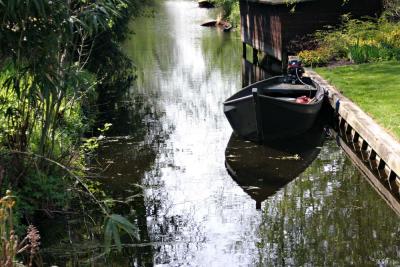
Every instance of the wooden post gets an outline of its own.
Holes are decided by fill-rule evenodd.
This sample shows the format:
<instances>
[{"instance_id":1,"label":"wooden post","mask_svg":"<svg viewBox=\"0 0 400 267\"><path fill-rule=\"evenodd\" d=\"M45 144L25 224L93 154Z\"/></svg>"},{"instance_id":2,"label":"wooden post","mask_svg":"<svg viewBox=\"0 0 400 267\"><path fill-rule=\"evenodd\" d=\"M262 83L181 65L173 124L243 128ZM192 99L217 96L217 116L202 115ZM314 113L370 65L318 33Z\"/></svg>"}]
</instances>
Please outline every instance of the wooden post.
<instances>
[{"instance_id":1,"label":"wooden post","mask_svg":"<svg viewBox=\"0 0 400 267\"><path fill-rule=\"evenodd\" d=\"M385 160L380 159L377 167L379 170L384 170L386 165L384 161Z\"/></svg>"},{"instance_id":2,"label":"wooden post","mask_svg":"<svg viewBox=\"0 0 400 267\"><path fill-rule=\"evenodd\" d=\"M253 64L257 64L258 62L258 52L256 48L253 48Z\"/></svg>"},{"instance_id":3,"label":"wooden post","mask_svg":"<svg viewBox=\"0 0 400 267\"><path fill-rule=\"evenodd\" d=\"M390 189L390 190L394 191L393 190L397 188L394 187L397 187L396 180L397 176L395 172L392 170L391 170L387 178L387 182ZM396 189L398 190L398 188Z\"/></svg>"},{"instance_id":4,"label":"wooden post","mask_svg":"<svg viewBox=\"0 0 400 267\"><path fill-rule=\"evenodd\" d=\"M349 124L348 123L346 128L345 135L345 136L348 142L353 143L352 134L352 126Z\"/></svg>"},{"instance_id":5,"label":"wooden post","mask_svg":"<svg viewBox=\"0 0 400 267\"><path fill-rule=\"evenodd\" d=\"M346 122L344 119L339 116L340 123L339 124L339 130L342 130L342 133L344 131Z\"/></svg>"},{"instance_id":6,"label":"wooden post","mask_svg":"<svg viewBox=\"0 0 400 267\"><path fill-rule=\"evenodd\" d=\"M287 72L288 62L288 57L287 52L283 51L281 52L282 72L285 73Z\"/></svg>"},{"instance_id":7,"label":"wooden post","mask_svg":"<svg viewBox=\"0 0 400 267\"><path fill-rule=\"evenodd\" d=\"M362 142L361 149L361 153L362 159L366 162L368 162L368 159L369 155L367 151L368 147L368 142L367 144L366 140L363 140Z\"/></svg>"},{"instance_id":8,"label":"wooden post","mask_svg":"<svg viewBox=\"0 0 400 267\"><path fill-rule=\"evenodd\" d=\"M366 151L368 147L368 143L364 140L363 140L361 148L362 150Z\"/></svg>"},{"instance_id":9,"label":"wooden post","mask_svg":"<svg viewBox=\"0 0 400 267\"><path fill-rule=\"evenodd\" d=\"M257 135L258 143L261 144L262 144L263 139L262 126L261 116L261 112L259 104L258 95L258 89L256 88L252 88L252 92L255 109L256 123L257 131Z\"/></svg>"},{"instance_id":10,"label":"wooden post","mask_svg":"<svg viewBox=\"0 0 400 267\"><path fill-rule=\"evenodd\" d=\"M355 143L358 143L359 141L359 137L360 137L358 133L356 131L353 137L353 140L351 140Z\"/></svg>"},{"instance_id":11,"label":"wooden post","mask_svg":"<svg viewBox=\"0 0 400 267\"><path fill-rule=\"evenodd\" d=\"M380 158L378 162L378 164L376 168L380 179L386 179L387 177L387 173L386 175L385 168L386 164L383 159Z\"/></svg>"},{"instance_id":12,"label":"wooden post","mask_svg":"<svg viewBox=\"0 0 400 267\"><path fill-rule=\"evenodd\" d=\"M369 158L371 160L375 160L377 155L375 151L372 149L371 150Z\"/></svg>"},{"instance_id":13,"label":"wooden post","mask_svg":"<svg viewBox=\"0 0 400 267\"><path fill-rule=\"evenodd\" d=\"M394 181L397 177L396 173L392 170L391 170L389 174L388 179L390 181Z\"/></svg>"}]
</instances>

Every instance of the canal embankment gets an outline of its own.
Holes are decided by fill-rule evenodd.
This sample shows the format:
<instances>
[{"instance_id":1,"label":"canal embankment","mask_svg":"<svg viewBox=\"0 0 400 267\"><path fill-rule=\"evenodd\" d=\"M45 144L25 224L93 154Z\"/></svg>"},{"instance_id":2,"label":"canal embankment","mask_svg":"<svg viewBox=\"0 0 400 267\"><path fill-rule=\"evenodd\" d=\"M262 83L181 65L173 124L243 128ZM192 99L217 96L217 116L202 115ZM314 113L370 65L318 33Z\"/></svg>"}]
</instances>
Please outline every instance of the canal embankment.
<instances>
[{"instance_id":1,"label":"canal embankment","mask_svg":"<svg viewBox=\"0 0 400 267\"><path fill-rule=\"evenodd\" d=\"M388 129L384 127L368 114L370 110L365 110L359 107L358 103L354 102L347 97L349 88L353 86L358 88L361 84L353 83L346 78L346 92L344 95L341 87L337 88L316 72L308 69L307 74L315 80L321 86L327 91L329 103L334 110L336 118L336 126L339 133L356 154L359 154L361 161L365 164L367 168L363 168L360 164L357 164L372 183L375 189L381 194L391 207L395 209L400 214L399 197L400 177L400 144L393 133L389 133ZM373 97L377 103L387 99L388 104L382 103L371 110L379 109L386 110L387 116L396 118L396 110L389 111L391 106L386 94L392 90L391 86L380 83L377 87L378 89ZM377 177L375 181L371 176ZM367 82L374 83L372 80ZM379 83L377 79L375 82Z\"/></svg>"}]
</instances>

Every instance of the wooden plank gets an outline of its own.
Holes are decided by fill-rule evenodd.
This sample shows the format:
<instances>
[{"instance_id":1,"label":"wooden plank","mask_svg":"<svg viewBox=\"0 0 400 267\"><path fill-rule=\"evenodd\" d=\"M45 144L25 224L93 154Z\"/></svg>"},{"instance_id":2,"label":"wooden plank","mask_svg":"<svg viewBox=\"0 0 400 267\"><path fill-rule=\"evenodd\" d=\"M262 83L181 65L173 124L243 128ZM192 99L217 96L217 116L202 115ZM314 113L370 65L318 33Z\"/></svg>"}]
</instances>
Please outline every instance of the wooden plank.
<instances>
[{"instance_id":1,"label":"wooden plank","mask_svg":"<svg viewBox=\"0 0 400 267\"><path fill-rule=\"evenodd\" d=\"M400 144L394 137L389 134L370 117L355 104L343 95L335 88L315 72L308 70L308 75L324 88L328 91L329 102L334 109L338 100L340 104L338 112L341 117L360 135L388 166L392 170L397 174L400 174Z\"/></svg>"}]
</instances>

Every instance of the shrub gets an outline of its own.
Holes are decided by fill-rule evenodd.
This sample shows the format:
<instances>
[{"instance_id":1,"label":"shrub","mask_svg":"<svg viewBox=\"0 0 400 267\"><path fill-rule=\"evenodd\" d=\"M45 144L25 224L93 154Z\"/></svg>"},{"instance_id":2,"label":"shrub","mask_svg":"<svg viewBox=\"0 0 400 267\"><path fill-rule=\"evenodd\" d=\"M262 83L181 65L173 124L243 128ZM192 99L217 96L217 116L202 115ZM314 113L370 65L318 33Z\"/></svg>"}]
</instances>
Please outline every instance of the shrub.
<instances>
[{"instance_id":1,"label":"shrub","mask_svg":"<svg viewBox=\"0 0 400 267\"><path fill-rule=\"evenodd\" d=\"M391 22L385 19L361 21L344 17L343 24L339 29L333 29L329 28L324 31L319 31L313 37L318 41L319 45L317 49L310 51L306 50L299 53L299 55L303 60L306 65L323 65L332 60L336 60L345 59L357 63L373 62L385 60L399 60L400 56L400 44L398 41L400 38L400 23L396 22Z\"/></svg>"},{"instance_id":2,"label":"shrub","mask_svg":"<svg viewBox=\"0 0 400 267\"><path fill-rule=\"evenodd\" d=\"M305 65L312 66L318 66L327 64L332 58L332 53L330 49L325 47L321 47L315 50L305 50L300 52L299 55Z\"/></svg>"}]
</instances>

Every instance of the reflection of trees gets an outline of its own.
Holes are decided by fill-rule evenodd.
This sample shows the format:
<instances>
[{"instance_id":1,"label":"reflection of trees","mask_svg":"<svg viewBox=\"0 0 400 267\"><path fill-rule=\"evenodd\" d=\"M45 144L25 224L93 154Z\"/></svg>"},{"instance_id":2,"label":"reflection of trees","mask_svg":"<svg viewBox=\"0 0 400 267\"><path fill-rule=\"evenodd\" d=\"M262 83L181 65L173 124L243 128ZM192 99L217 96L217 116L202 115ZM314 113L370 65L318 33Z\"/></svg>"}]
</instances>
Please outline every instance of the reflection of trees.
<instances>
[{"instance_id":1,"label":"reflection of trees","mask_svg":"<svg viewBox=\"0 0 400 267\"><path fill-rule=\"evenodd\" d=\"M399 264L397 255L400 251L400 242L398 217L386 205L352 165L332 143L323 148L319 157L303 175L266 204L264 211L263 221L259 229L260 241L257 245L259 249L259 266L269 265L300 266L306 265L317 266L335 265L340 266L365 266L376 265L380 262Z\"/></svg>"},{"instance_id":2,"label":"reflection of trees","mask_svg":"<svg viewBox=\"0 0 400 267\"><path fill-rule=\"evenodd\" d=\"M146 189L146 212L148 217L151 218L147 223L151 243L154 253L154 264L164 264L168 265L172 262L178 266L190 266L191 259L194 257L193 247L200 248L205 241L204 230L200 224L199 226L194 218L195 211L190 212L186 211L183 214L174 212L175 205L181 205L184 203L171 203L169 194L165 187L162 177L162 170L167 165L172 168L175 168L173 161L165 158L156 160L156 166L149 172L147 172L142 182L142 186ZM163 156L171 157L171 151L160 150L160 154L167 153Z\"/></svg>"},{"instance_id":3,"label":"reflection of trees","mask_svg":"<svg viewBox=\"0 0 400 267\"><path fill-rule=\"evenodd\" d=\"M238 32L234 32L226 33L217 28L218 29L205 29L203 36L202 34L201 45L202 51L205 57L206 62L212 66L209 70L210 71L217 69L223 74L236 75L238 74L239 67L241 66L242 46L240 39L240 35ZM216 30L219 33L217 35L210 30Z\"/></svg>"},{"instance_id":4,"label":"reflection of trees","mask_svg":"<svg viewBox=\"0 0 400 267\"><path fill-rule=\"evenodd\" d=\"M159 11L160 7L156 7L157 11L157 17L140 17L134 20L131 25L134 30L134 34L123 44L124 50L130 58L134 60L135 65L139 67L137 70L137 83L146 88L159 88L159 84L154 84L158 79L149 79L148 75L155 75L158 69L161 73L167 70L169 66L173 65L176 59L176 54L180 51L174 51L173 46L174 42L170 34L170 30L166 15L163 11ZM164 21L166 23L157 23L160 21Z\"/></svg>"},{"instance_id":5,"label":"reflection of trees","mask_svg":"<svg viewBox=\"0 0 400 267\"><path fill-rule=\"evenodd\" d=\"M99 110L105 110L99 116L99 122L113 122L112 130L106 135L111 136L102 142L92 163L92 167L98 167L98 177L95 181L103 184L99 187L105 192L106 198L112 198L117 201L111 207L113 212L123 215L138 226L140 237L136 246L128 246L123 249L122 255L114 252L107 258L101 257L96 260L96 266L102 262L111 263L115 266L127 266L128 262L135 263L139 266L153 266L153 252L147 227L144 187L138 185L147 172L158 166L154 166L159 151L168 135L161 126L160 115L141 95L129 96L123 88L113 88L109 82L109 87L101 94L109 96L102 98L105 102L99 104ZM65 221L52 221L50 235L43 240L48 248L44 256L51 264L69 262L74 266L93 257L98 257L102 252L102 229L103 217L97 216L95 207L88 207L86 203L85 217L73 215ZM131 239L127 236L122 236L123 243L132 243ZM64 240L65 242L54 244L56 240ZM115 84L119 86L123 83L118 80ZM60 235L56 238L52 238L54 234Z\"/></svg>"},{"instance_id":6,"label":"reflection of trees","mask_svg":"<svg viewBox=\"0 0 400 267\"><path fill-rule=\"evenodd\" d=\"M111 130L105 134L109 137L102 141L96 155L91 161L91 167L97 168L99 177L94 181L101 183L100 189L104 191L106 199L111 198L118 201L110 206L113 212L123 215L138 226L140 237L136 244L131 244L132 240L126 235L122 235L122 241L131 245L124 247L122 254L113 251L109 257L102 256L103 236L102 226L104 217L98 216L95 207L91 207L83 200L79 205L85 206L84 216L72 214L69 218L53 221L48 226L49 235L42 237L46 247L44 255L45 260L53 264L60 263L61 267L68 262L75 267L83 262L95 257L96 266L125 266L129 265L142 266L153 266L153 249L147 228L147 217L145 201L144 187L139 185L146 172L159 167L154 165L160 150L168 136L170 129L164 129L161 121L162 113L153 104L149 96L138 93L131 85L132 78L132 66L129 61L120 50L117 43L107 42L107 36L100 36L98 40L100 48L92 52L99 56L90 65L94 68L98 67L97 73L102 80L97 89L98 95L96 126L100 127L105 123L113 123ZM88 114L94 111L87 109Z\"/></svg>"}]
</instances>

